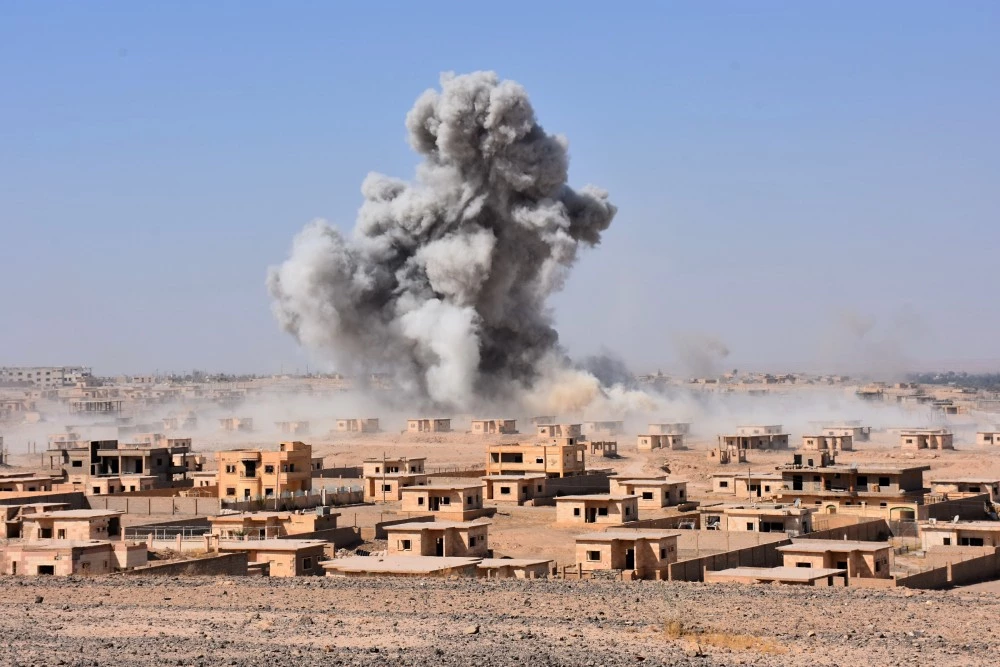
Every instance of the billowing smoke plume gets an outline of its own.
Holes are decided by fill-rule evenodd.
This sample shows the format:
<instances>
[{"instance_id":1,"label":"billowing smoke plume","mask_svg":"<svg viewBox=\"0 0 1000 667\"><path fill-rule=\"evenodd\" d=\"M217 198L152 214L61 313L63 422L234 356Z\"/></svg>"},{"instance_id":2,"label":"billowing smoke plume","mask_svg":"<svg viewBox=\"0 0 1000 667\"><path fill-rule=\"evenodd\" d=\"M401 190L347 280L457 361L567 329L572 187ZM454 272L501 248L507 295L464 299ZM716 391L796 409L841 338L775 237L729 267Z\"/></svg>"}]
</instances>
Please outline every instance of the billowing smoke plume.
<instances>
[{"instance_id":1,"label":"billowing smoke plume","mask_svg":"<svg viewBox=\"0 0 1000 667\"><path fill-rule=\"evenodd\" d=\"M500 81L494 72L478 72L467 75L442 75L440 91L427 90L405 117L411 146L424 157L413 184L372 173L362 183L363 202L350 240L321 220L310 224L296 237L289 260L270 271L268 282L275 313L283 327L308 347L329 353L341 366L392 371L411 394L454 407L472 406L480 399L514 398L527 391L537 391L546 368L563 368L558 341L545 300L562 286L581 246L596 246L617 211L603 190L588 186L577 192L567 185L567 141L561 136L547 134L537 122L525 90L513 81Z\"/></svg>"}]
</instances>

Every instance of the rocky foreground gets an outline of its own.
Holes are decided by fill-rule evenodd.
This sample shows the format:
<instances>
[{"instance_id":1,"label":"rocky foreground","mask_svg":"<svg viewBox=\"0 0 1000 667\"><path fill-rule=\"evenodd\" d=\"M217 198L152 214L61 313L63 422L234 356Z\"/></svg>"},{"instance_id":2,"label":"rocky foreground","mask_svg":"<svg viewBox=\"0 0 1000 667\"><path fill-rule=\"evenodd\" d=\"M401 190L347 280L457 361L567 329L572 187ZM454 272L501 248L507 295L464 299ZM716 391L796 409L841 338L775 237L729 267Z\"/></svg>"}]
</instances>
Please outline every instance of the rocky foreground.
<instances>
[{"instance_id":1,"label":"rocky foreground","mask_svg":"<svg viewBox=\"0 0 1000 667\"><path fill-rule=\"evenodd\" d=\"M1000 643L991 626L1000 613L1000 596L975 593L781 587L753 587L652 582L483 581L419 579L170 579L123 577L76 579L1 577L0 665L483 665L693 665L850 665L854 667L933 664L937 667L994 663Z\"/></svg>"}]
</instances>

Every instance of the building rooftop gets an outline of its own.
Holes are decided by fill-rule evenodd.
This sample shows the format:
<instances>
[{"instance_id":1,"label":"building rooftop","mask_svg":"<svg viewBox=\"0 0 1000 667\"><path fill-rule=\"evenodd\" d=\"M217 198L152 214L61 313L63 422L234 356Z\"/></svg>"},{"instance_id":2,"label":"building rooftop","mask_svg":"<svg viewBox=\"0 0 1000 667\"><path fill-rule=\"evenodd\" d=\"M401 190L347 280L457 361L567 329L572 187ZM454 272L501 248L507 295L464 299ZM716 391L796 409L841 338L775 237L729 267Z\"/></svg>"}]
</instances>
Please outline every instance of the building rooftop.
<instances>
[{"instance_id":1,"label":"building rooftop","mask_svg":"<svg viewBox=\"0 0 1000 667\"><path fill-rule=\"evenodd\" d=\"M628 530L630 529L619 529L602 532L587 533L574 536L577 541L586 541L609 542L620 540L630 541L640 539L652 539L656 540L668 537L676 537L680 535L680 531L670 530L642 529Z\"/></svg>"},{"instance_id":2,"label":"building rooftop","mask_svg":"<svg viewBox=\"0 0 1000 667\"><path fill-rule=\"evenodd\" d=\"M627 478L617 480L617 484L624 484L638 486L670 486L678 484L686 484L687 480L673 479L670 478L666 479L658 478L660 479Z\"/></svg>"},{"instance_id":3,"label":"building rooftop","mask_svg":"<svg viewBox=\"0 0 1000 667\"><path fill-rule=\"evenodd\" d=\"M400 490L404 492L439 491L447 491L477 489L482 488L482 483L455 483L451 484L441 483L418 486L404 487Z\"/></svg>"},{"instance_id":4,"label":"building rooftop","mask_svg":"<svg viewBox=\"0 0 1000 667\"><path fill-rule=\"evenodd\" d=\"M75 510L56 510L38 513L30 516L34 518L69 519L87 519L122 516L123 512L97 509L79 509Z\"/></svg>"},{"instance_id":5,"label":"building rooftop","mask_svg":"<svg viewBox=\"0 0 1000 667\"><path fill-rule=\"evenodd\" d=\"M742 473L737 470L734 470L730 472L720 472L711 474L713 478L717 477L722 478L740 478L744 479L748 478L755 479L769 479L779 481L783 479L781 474L773 472L764 472L752 471L748 473Z\"/></svg>"},{"instance_id":6,"label":"building rooftop","mask_svg":"<svg viewBox=\"0 0 1000 667\"><path fill-rule=\"evenodd\" d=\"M482 477L482 479L492 481L534 481L546 478L544 474L528 474L524 475L502 474L498 475L490 475Z\"/></svg>"},{"instance_id":7,"label":"building rooftop","mask_svg":"<svg viewBox=\"0 0 1000 667\"><path fill-rule=\"evenodd\" d=\"M276 539L242 540L219 540L219 550L240 551L260 550L275 551L290 551L327 544L325 540L299 539Z\"/></svg>"},{"instance_id":8,"label":"building rooftop","mask_svg":"<svg viewBox=\"0 0 1000 667\"><path fill-rule=\"evenodd\" d=\"M209 521L230 520L266 520L271 518L282 519L286 519L296 514L295 512L285 511L255 511L251 512L239 512L225 513L214 516L208 517ZM300 513L304 516L311 515L321 516L309 511ZM340 516L340 513L331 513L323 516Z\"/></svg>"},{"instance_id":9,"label":"building rooftop","mask_svg":"<svg viewBox=\"0 0 1000 667\"><path fill-rule=\"evenodd\" d=\"M479 563L478 567L486 569L509 566L520 567L551 563L553 560L546 558L485 558Z\"/></svg>"},{"instance_id":10,"label":"building rooftop","mask_svg":"<svg viewBox=\"0 0 1000 667\"><path fill-rule=\"evenodd\" d=\"M1000 531L1000 521L965 521L953 522L949 521L932 523L924 521L920 523L920 530L950 530L963 529L993 531Z\"/></svg>"},{"instance_id":11,"label":"building rooftop","mask_svg":"<svg viewBox=\"0 0 1000 667\"><path fill-rule=\"evenodd\" d=\"M979 484L992 484L1000 482L1000 475L992 477L968 477L958 476L952 477L948 476L944 477L934 477L929 480L929 483L934 484L964 483Z\"/></svg>"},{"instance_id":12,"label":"building rooftop","mask_svg":"<svg viewBox=\"0 0 1000 667\"><path fill-rule=\"evenodd\" d=\"M356 573L419 574L432 574L436 572L449 570L454 568L479 564L483 559L476 558L422 556L352 556L323 562L322 566L329 571L335 571Z\"/></svg>"},{"instance_id":13,"label":"building rooftop","mask_svg":"<svg viewBox=\"0 0 1000 667\"><path fill-rule=\"evenodd\" d=\"M747 567L737 567L713 572L712 576L718 576L738 578L753 578L770 581L810 582L831 576L845 575L847 570L827 568L805 568L780 566L771 568Z\"/></svg>"},{"instance_id":14,"label":"building rooftop","mask_svg":"<svg viewBox=\"0 0 1000 667\"><path fill-rule=\"evenodd\" d=\"M853 551L873 552L892 547L889 542L854 541L842 540L801 539L793 541L791 545L780 546L776 549L780 552L786 551L791 552L824 553L830 551L838 552Z\"/></svg>"},{"instance_id":15,"label":"building rooftop","mask_svg":"<svg viewBox=\"0 0 1000 667\"><path fill-rule=\"evenodd\" d=\"M556 502L563 501L579 501L583 500L608 501L617 501L631 499L638 499L639 496L635 495L605 494L590 494L588 495L574 495L560 496L555 498Z\"/></svg>"},{"instance_id":16,"label":"building rooftop","mask_svg":"<svg viewBox=\"0 0 1000 667\"><path fill-rule=\"evenodd\" d=\"M455 528L471 528L481 526L489 526L493 522L487 521L473 521L469 522L451 521L430 521L426 522L414 521L386 526L383 527L386 532L401 531L426 530L439 530Z\"/></svg>"}]
</instances>

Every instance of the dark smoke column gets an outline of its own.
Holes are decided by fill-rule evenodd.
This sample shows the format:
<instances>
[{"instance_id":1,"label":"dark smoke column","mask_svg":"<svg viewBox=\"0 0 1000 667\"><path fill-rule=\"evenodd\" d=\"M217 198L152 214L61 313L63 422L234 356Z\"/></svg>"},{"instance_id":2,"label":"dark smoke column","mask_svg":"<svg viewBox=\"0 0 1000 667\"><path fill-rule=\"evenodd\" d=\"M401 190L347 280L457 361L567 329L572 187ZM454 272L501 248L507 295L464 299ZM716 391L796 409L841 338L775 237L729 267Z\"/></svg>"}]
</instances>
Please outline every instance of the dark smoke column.
<instances>
[{"instance_id":1,"label":"dark smoke column","mask_svg":"<svg viewBox=\"0 0 1000 667\"><path fill-rule=\"evenodd\" d=\"M534 386L544 368L561 367L556 333L545 300L563 285L581 244L595 246L617 211L602 190L588 186L577 192L567 185L567 143L564 137L549 135L538 125L525 89L513 81L500 81L493 71L464 75L443 74L440 91L427 90L406 116L410 145L424 157L413 184L372 173L362 183L363 203L350 240L322 221L311 223L295 238L290 258L268 272L274 312L283 327L305 345L353 369L392 369L407 392L445 407L469 408L482 399L513 399Z\"/></svg>"}]
</instances>

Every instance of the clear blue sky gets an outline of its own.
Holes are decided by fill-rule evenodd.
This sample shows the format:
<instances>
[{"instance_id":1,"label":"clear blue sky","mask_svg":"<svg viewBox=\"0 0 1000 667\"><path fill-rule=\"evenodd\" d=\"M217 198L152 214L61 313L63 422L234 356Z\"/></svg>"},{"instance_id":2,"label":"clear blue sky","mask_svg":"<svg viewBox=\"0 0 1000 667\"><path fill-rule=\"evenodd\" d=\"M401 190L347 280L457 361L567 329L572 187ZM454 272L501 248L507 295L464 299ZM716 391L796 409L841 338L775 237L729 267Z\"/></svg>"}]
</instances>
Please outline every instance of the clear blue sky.
<instances>
[{"instance_id":1,"label":"clear blue sky","mask_svg":"<svg viewBox=\"0 0 1000 667\"><path fill-rule=\"evenodd\" d=\"M570 138L572 183L605 186L621 209L601 248L586 254L555 304L562 339L575 355L611 348L637 367L675 364L675 337L704 333L722 340L732 351L727 366L837 365L886 353L918 365L998 359L1000 239L1000 5L994 2L789 2L583 3L3 2L0 13L0 364L88 364L103 373L192 369L268 371L305 365L307 358L273 321L264 284L266 268L284 259L293 235L310 219L323 216L348 230L360 203L359 185L369 170L410 178L417 159L405 143L404 116L419 92L436 85L440 71L490 69L526 85L543 126ZM873 324L859 342L856 322Z\"/></svg>"}]
</instances>

